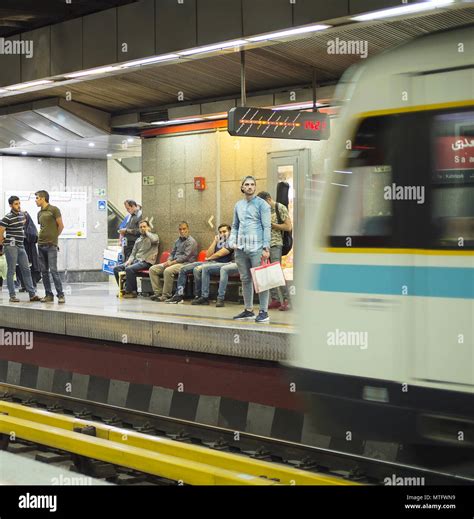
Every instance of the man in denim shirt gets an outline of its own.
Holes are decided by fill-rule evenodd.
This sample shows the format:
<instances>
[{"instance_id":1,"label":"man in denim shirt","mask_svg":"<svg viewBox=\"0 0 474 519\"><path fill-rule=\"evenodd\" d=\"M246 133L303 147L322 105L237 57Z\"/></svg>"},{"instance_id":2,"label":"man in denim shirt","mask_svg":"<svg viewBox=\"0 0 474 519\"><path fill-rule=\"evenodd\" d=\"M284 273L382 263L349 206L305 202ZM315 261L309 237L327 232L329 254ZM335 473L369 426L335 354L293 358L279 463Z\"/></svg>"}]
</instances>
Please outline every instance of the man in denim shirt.
<instances>
[{"instance_id":1,"label":"man in denim shirt","mask_svg":"<svg viewBox=\"0 0 474 519\"><path fill-rule=\"evenodd\" d=\"M235 251L235 258L241 278L245 308L243 312L233 318L237 320L254 320L258 323L269 322L268 311L269 291L259 292L260 310L256 319L253 310L253 299L254 291L250 269L260 265L262 261L268 259L270 255L271 225L271 213L270 206L263 200L256 196L256 182L254 176L246 176L242 182L241 190L245 197L237 203L234 209L234 217L231 234L229 240L229 244Z\"/></svg>"}]
</instances>

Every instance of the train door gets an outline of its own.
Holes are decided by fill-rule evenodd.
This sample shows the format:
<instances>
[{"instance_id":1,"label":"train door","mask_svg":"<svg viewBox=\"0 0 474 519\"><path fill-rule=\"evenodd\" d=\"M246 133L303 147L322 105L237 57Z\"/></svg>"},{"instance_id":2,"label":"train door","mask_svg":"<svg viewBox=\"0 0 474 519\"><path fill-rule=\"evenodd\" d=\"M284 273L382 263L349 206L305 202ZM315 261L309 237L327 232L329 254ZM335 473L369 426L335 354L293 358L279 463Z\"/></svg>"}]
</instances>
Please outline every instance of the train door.
<instances>
[{"instance_id":1,"label":"train door","mask_svg":"<svg viewBox=\"0 0 474 519\"><path fill-rule=\"evenodd\" d=\"M424 253L416 255L415 278L415 345L412 378L425 384L443 384L446 389L463 390L474 388L474 326L473 322L474 308L473 300L474 292L474 108L428 113L425 118L425 132L429 137L429 162L427 166L426 188L427 192L426 208L430 231L427 236Z\"/></svg>"},{"instance_id":2,"label":"train door","mask_svg":"<svg viewBox=\"0 0 474 519\"><path fill-rule=\"evenodd\" d=\"M295 285L294 273L301 270L293 267L296 265L295 261L299 261L298 256L299 245L298 244L298 239L301 235L300 222L303 222L303 197L305 181L309 171L309 158L310 150L305 149L301 150L293 150L282 152L270 152L268 155L268 189L273 199L278 201L277 194L277 189L286 183L288 190L288 208L293 227L293 248L287 255L282 258L282 264L285 276L289 285Z\"/></svg>"}]
</instances>

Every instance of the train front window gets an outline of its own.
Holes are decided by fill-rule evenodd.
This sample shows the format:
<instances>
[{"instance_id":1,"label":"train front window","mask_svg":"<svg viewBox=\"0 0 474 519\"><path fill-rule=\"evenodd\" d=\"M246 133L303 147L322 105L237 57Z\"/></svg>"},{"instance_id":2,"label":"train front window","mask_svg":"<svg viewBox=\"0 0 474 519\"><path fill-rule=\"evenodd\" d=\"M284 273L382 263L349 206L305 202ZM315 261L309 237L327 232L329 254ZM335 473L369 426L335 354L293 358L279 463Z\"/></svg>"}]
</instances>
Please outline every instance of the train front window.
<instances>
[{"instance_id":1,"label":"train front window","mask_svg":"<svg viewBox=\"0 0 474 519\"><path fill-rule=\"evenodd\" d=\"M437 248L474 249L474 110L447 113L434 116L432 120L432 137L433 157L431 214L432 222L432 246Z\"/></svg>"},{"instance_id":2,"label":"train front window","mask_svg":"<svg viewBox=\"0 0 474 519\"><path fill-rule=\"evenodd\" d=\"M332 183L339 191L329 239L330 247L387 247L391 245L393 196L392 190L393 170L393 146L391 146L391 119L387 117L375 117L364 120L357 131L354 141L348 144L346 166L340 170L336 170L336 178Z\"/></svg>"}]
</instances>

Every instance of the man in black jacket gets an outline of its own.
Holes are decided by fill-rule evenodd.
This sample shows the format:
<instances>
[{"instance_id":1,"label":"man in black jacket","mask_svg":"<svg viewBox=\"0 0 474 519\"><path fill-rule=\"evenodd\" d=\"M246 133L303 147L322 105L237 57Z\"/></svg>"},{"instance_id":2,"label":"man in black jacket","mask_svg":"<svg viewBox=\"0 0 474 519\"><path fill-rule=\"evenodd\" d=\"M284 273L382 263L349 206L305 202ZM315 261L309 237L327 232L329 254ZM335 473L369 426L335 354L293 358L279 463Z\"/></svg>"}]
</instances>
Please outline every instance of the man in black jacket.
<instances>
[{"instance_id":1,"label":"man in black jacket","mask_svg":"<svg viewBox=\"0 0 474 519\"><path fill-rule=\"evenodd\" d=\"M123 248L124 262L126 262L130 256L136 241L140 235L139 224L142 218L142 213L136 201L129 199L124 202L125 208L130 215L130 217L125 227L125 228L118 230L124 242Z\"/></svg>"}]
</instances>

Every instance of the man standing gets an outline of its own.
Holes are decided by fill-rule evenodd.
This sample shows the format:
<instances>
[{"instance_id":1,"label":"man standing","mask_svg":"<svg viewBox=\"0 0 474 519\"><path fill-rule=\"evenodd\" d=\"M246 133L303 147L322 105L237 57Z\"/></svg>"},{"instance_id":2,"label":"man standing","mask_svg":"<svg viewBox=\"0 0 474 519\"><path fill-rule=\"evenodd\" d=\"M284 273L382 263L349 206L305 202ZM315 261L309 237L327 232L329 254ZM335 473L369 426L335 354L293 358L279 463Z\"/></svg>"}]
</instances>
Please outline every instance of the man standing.
<instances>
[{"instance_id":1,"label":"man standing","mask_svg":"<svg viewBox=\"0 0 474 519\"><path fill-rule=\"evenodd\" d=\"M128 299L137 297L137 275L140 270L148 269L155 264L158 253L159 239L158 235L151 232L151 229L148 221L142 220L139 225L140 236L136 241L133 249L128 260L124 263L114 268L114 273L117 283L119 283L119 272L125 271L126 275L126 282L125 286L126 290L124 298Z\"/></svg>"},{"instance_id":2,"label":"man standing","mask_svg":"<svg viewBox=\"0 0 474 519\"><path fill-rule=\"evenodd\" d=\"M198 252L198 246L196 240L188 233L190 232L188 223L183 221L178 225L179 237L176 241L168 260L161 264L155 265L149 269L149 273L154 295L150 299L157 302L163 302L171 298L173 285L174 276L180 272L184 265L195 262Z\"/></svg>"},{"instance_id":3,"label":"man standing","mask_svg":"<svg viewBox=\"0 0 474 519\"><path fill-rule=\"evenodd\" d=\"M64 228L60 209L50 204L49 203L49 192L42 190L35 193L36 197L36 204L40 209L38 216L38 221L40 225L40 230L38 238L38 244L39 260L43 283L45 290L45 296L40 301L47 303L54 302L54 296L52 291L49 273L51 273L56 290L58 299L58 303L63 304L65 300L63 289L59 273L57 269L58 239Z\"/></svg>"},{"instance_id":4,"label":"man standing","mask_svg":"<svg viewBox=\"0 0 474 519\"><path fill-rule=\"evenodd\" d=\"M281 263L283 244L283 232L292 230L292 225L288 210L284 205L274 201L268 192L262 191L257 196L266 201L269 205L271 209L271 227L270 260L272 263L277 262ZM285 311L289 310L289 293L286 285L270 289L271 301L269 305L269 309L278 309L281 311Z\"/></svg>"},{"instance_id":5,"label":"man standing","mask_svg":"<svg viewBox=\"0 0 474 519\"><path fill-rule=\"evenodd\" d=\"M139 224L142 217L142 213L139 206L134 200L129 199L124 202L125 210L130 214L130 216L125 227L118 230L123 239L124 245L124 259L125 263L129 259L136 241L140 237Z\"/></svg>"},{"instance_id":6,"label":"man standing","mask_svg":"<svg viewBox=\"0 0 474 519\"><path fill-rule=\"evenodd\" d=\"M263 260L267 260L270 255L271 223L271 213L269 205L256 195L256 179L252 176L248 176L243 179L241 186L241 192L245 195L244 199L236 203L234 210L234 217L229 244L235 251L235 258L241 278L245 308L243 312L233 318L237 320L254 320L258 323L269 322L268 309L269 290L259 293L260 311L256 318L253 309L253 301L254 291L250 269L259 266Z\"/></svg>"},{"instance_id":7,"label":"man standing","mask_svg":"<svg viewBox=\"0 0 474 519\"><path fill-rule=\"evenodd\" d=\"M11 210L0 222L0 245L4 243L4 249L8 267L7 276L7 283L10 295L9 302L14 303L21 301L16 297L14 279L17 261L25 284L26 291L27 289L31 302L41 301L37 294L31 276L28 257L24 247L25 234L24 232L25 216L21 211L19 196L11 196L8 200Z\"/></svg>"}]
</instances>

